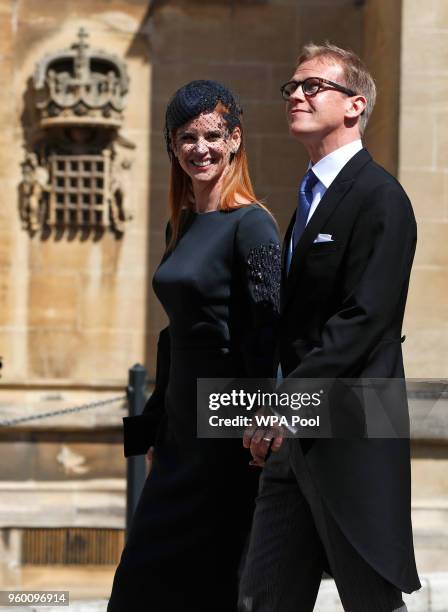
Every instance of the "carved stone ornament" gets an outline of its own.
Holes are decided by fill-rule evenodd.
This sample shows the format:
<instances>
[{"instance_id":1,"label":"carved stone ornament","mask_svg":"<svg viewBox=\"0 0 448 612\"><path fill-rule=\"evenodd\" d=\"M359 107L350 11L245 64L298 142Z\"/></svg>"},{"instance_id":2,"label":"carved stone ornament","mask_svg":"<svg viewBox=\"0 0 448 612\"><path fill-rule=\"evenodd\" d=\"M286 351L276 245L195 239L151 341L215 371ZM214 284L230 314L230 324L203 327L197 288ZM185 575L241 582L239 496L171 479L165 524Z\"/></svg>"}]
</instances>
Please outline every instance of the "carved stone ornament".
<instances>
[{"instance_id":1,"label":"carved stone ornament","mask_svg":"<svg viewBox=\"0 0 448 612\"><path fill-rule=\"evenodd\" d=\"M99 231L110 228L119 234L124 232L126 221L132 218L128 201L129 190L126 186L132 162L131 151L135 146L120 133L129 86L126 64L117 56L90 47L86 41L88 34L82 27L78 34L78 41L69 48L47 55L37 63L33 80L31 96L33 109L32 128L26 143L27 152L22 167L23 179L20 188L20 211L25 227L32 233L53 228L60 230L67 228Z\"/></svg>"}]
</instances>

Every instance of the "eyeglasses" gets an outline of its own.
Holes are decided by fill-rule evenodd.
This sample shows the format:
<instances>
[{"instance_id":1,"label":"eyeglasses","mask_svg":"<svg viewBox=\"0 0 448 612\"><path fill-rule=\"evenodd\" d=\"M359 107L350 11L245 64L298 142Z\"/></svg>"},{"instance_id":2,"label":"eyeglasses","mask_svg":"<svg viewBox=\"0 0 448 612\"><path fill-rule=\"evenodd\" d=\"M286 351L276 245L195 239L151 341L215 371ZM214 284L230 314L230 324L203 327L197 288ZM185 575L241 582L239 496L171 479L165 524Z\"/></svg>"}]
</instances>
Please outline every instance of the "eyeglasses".
<instances>
[{"instance_id":1,"label":"eyeglasses","mask_svg":"<svg viewBox=\"0 0 448 612\"><path fill-rule=\"evenodd\" d=\"M280 90L284 100L288 101L293 93L301 86L304 95L309 96L315 96L323 89L325 85L329 85L334 89L342 92L349 96L353 96L357 94L352 90L332 81L318 77L309 77L302 81L292 80L281 86Z\"/></svg>"}]
</instances>

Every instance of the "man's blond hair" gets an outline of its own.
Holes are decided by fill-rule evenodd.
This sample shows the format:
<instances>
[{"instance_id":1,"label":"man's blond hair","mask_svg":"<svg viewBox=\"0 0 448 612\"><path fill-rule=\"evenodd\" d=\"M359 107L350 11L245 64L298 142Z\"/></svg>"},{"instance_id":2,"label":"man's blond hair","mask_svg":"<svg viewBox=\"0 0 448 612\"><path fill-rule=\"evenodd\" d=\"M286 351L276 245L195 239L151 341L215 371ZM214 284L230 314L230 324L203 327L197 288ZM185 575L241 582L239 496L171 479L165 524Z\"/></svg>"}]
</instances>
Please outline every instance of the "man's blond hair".
<instances>
[{"instance_id":1,"label":"man's blond hair","mask_svg":"<svg viewBox=\"0 0 448 612\"><path fill-rule=\"evenodd\" d=\"M374 107L376 99L376 86L373 79L362 60L352 51L343 49L328 42L318 45L311 42L304 46L297 61L297 67L308 60L319 58L338 64L342 67L345 83L341 83L348 88L365 97L367 102L366 107L359 119L359 129L362 136Z\"/></svg>"}]
</instances>

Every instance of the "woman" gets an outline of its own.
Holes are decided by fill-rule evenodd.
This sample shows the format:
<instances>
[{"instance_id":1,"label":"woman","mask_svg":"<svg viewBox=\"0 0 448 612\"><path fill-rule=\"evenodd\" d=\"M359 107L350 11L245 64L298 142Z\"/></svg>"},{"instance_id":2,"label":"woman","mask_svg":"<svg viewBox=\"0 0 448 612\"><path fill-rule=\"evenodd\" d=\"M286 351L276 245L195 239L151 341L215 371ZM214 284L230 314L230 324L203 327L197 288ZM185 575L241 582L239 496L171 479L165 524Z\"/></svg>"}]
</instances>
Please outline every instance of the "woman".
<instances>
[{"instance_id":1,"label":"woman","mask_svg":"<svg viewBox=\"0 0 448 612\"><path fill-rule=\"evenodd\" d=\"M147 610L153 612L229 612L236 610L238 569L249 530L257 487L257 472L248 465L250 457L238 439L197 439L196 434L196 382L198 378L272 377L274 328L278 312L280 269L280 250L277 229L272 217L256 200L249 177L241 123L242 112L230 91L215 81L193 81L177 91L167 107L165 133L171 164L171 217L167 232L167 249L153 280L154 289L168 315L169 327L161 333L158 349L156 387L141 417L125 418L125 455L144 453L153 442L153 433L156 429L152 468L143 490L115 578L108 610L112 612Z\"/></svg>"}]
</instances>

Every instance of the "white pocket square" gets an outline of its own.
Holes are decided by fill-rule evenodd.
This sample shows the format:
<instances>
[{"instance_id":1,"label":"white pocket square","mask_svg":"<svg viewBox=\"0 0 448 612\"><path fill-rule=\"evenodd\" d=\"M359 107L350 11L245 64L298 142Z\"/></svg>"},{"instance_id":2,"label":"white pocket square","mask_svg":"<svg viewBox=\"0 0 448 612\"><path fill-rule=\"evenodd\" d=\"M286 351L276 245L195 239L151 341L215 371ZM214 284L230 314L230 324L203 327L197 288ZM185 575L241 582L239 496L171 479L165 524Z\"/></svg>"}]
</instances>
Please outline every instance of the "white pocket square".
<instances>
[{"instance_id":1,"label":"white pocket square","mask_svg":"<svg viewBox=\"0 0 448 612\"><path fill-rule=\"evenodd\" d=\"M320 243L329 242L333 241L332 235L328 234L318 234L315 240L314 239L314 243Z\"/></svg>"}]
</instances>

